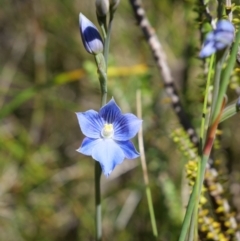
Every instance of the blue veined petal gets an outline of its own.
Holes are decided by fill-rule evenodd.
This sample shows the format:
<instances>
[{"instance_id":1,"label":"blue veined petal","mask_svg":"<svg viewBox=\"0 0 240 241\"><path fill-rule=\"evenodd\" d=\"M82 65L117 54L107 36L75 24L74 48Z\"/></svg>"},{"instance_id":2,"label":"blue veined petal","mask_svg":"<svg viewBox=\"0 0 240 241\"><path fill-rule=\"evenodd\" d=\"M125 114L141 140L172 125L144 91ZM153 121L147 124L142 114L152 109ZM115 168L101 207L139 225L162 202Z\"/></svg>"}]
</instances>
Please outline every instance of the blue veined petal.
<instances>
[{"instance_id":1,"label":"blue veined petal","mask_svg":"<svg viewBox=\"0 0 240 241\"><path fill-rule=\"evenodd\" d=\"M85 48L89 53L93 54L97 54L103 52L103 43L100 35L97 28L96 27L93 23L82 14L80 12L79 17L79 22L81 38Z\"/></svg>"},{"instance_id":2,"label":"blue veined petal","mask_svg":"<svg viewBox=\"0 0 240 241\"><path fill-rule=\"evenodd\" d=\"M117 143L116 143L111 139L104 139L96 145L93 149L92 155L93 159L97 160L101 165L103 172L106 176L110 176L109 175L112 171L116 165L122 163L125 157L124 153Z\"/></svg>"},{"instance_id":3,"label":"blue veined petal","mask_svg":"<svg viewBox=\"0 0 240 241\"><path fill-rule=\"evenodd\" d=\"M120 146L124 153L126 158L129 159L134 159L140 156L139 155L139 154L135 148L132 142L130 141L117 141L117 144Z\"/></svg>"},{"instance_id":4,"label":"blue veined petal","mask_svg":"<svg viewBox=\"0 0 240 241\"><path fill-rule=\"evenodd\" d=\"M113 124L114 132L114 140L120 141L124 141L128 140L132 138L136 135L140 128L142 123L142 120L141 120L134 115L129 113L127 114L121 115L118 119L117 118Z\"/></svg>"},{"instance_id":5,"label":"blue veined petal","mask_svg":"<svg viewBox=\"0 0 240 241\"><path fill-rule=\"evenodd\" d=\"M220 43L219 42L224 44L225 46L222 48L229 46L227 45L231 45L233 41L234 37L234 34L230 32L217 32L215 35L215 39L216 43Z\"/></svg>"},{"instance_id":6,"label":"blue veined petal","mask_svg":"<svg viewBox=\"0 0 240 241\"><path fill-rule=\"evenodd\" d=\"M216 42L215 44L215 48L218 50L224 49L224 48L228 46L224 43L220 42Z\"/></svg>"},{"instance_id":7,"label":"blue veined petal","mask_svg":"<svg viewBox=\"0 0 240 241\"><path fill-rule=\"evenodd\" d=\"M222 49L232 44L232 43L234 39L234 34L235 30L234 27L230 21L226 20L219 20L217 24L216 29L208 34L205 41L201 51L199 55L199 57L204 58L209 56L217 51Z\"/></svg>"},{"instance_id":8,"label":"blue veined petal","mask_svg":"<svg viewBox=\"0 0 240 241\"><path fill-rule=\"evenodd\" d=\"M103 120L96 111L92 110L91 110L84 112L80 112L76 113L80 127L82 131L82 132L86 137L93 138L98 139L96 138L101 138L101 131L104 125Z\"/></svg>"},{"instance_id":9,"label":"blue veined petal","mask_svg":"<svg viewBox=\"0 0 240 241\"><path fill-rule=\"evenodd\" d=\"M86 137L83 141L81 146L77 151L85 155L90 156L92 155L93 149L100 141L104 141L101 139L94 139Z\"/></svg>"},{"instance_id":10,"label":"blue veined petal","mask_svg":"<svg viewBox=\"0 0 240 241\"><path fill-rule=\"evenodd\" d=\"M113 123L121 114L121 110L118 106L113 98L107 103L107 104L100 109L99 114L108 124Z\"/></svg>"},{"instance_id":11,"label":"blue veined petal","mask_svg":"<svg viewBox=\"0 0 240 241\"><path fill-rule=\"evenodd\" d=\"M216 47L214 46L214 42L209 42L207 45L203 46L203 47L200 52L199 55L200 58L204 58L209 56L216 52Z\"/></svg>"},{"instance_id":12,"label":"blue veined petal","mask_svg":"<svg viewBox=\"0 0 240 241\"><path fill-rule=\"evenodd\" d=\"M217 23L216 30L214 31L226 31L234 33L235 29L233 25L230 21L226 20L219 20Z\"/></svg>"},{"instance_id":13,"label":"blue veined petal","mask_svg":"<svg viewBox=\"0 0 240 241\"><path fill-rule=\"evenodd\" d=\"M209 42L214 41L214 33L213 32L209 32L206 37L205 42L204 40L204 45L207 45Z\"/></svg>"}]
</instances>

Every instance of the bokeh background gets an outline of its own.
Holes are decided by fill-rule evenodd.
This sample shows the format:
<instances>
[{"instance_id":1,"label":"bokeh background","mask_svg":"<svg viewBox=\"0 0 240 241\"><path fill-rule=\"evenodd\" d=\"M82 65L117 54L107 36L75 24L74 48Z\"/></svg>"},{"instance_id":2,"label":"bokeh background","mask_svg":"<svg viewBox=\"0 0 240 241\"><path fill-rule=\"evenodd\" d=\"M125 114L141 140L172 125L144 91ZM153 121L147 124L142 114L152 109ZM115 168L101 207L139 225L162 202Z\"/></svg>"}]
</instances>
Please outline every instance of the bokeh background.
<instances>
[{"instance_id":1,"label":"bokeh background","mask_svg":"<svg viewBox=\"0 0 240 241\"><path fill-rule=\"evenodd\" d=\"M78 23L78 16L80 11L97 25L94 0L50 0L33 1L27 0L0 0L0 240L9 241L61 241L94 240L94 161L76 152L83 138L74 113L91 109L99 110L100 104L100 93L95 64L92 56L86 52L81 42ZM187 160L173 141L172 132L180 127L171 107L170 101L165 93L161 79L148 46L136 22L129 2L122 0L115 16L110 47L109 68L109 99L113 96L123 112L136 113L136 91L141 89L145 148L152 193L160 240L176 240L179 234L185 206L189 193L184 166ZM195 127L199 129L205 80L203 76L203 63L196 57L201 46L197 20L196 5L194 1L160 0L144 1L144 6L167 55L169 63L185 109ZM104 240L152 240L151 226L140 163L138 159L131 161L127 160L115 169L109 178L102 177L103 231ZM239 117L237 116L222 125L223 134L219 138L216 154L222 179L234 208L239 199L239 158L240 154ZM229 100L238 97L234 89L229 91ZM234 88L238 85L238 79L234 79ZM133 142L138 146L136 137Z\"/></svg>"}]
</instances>

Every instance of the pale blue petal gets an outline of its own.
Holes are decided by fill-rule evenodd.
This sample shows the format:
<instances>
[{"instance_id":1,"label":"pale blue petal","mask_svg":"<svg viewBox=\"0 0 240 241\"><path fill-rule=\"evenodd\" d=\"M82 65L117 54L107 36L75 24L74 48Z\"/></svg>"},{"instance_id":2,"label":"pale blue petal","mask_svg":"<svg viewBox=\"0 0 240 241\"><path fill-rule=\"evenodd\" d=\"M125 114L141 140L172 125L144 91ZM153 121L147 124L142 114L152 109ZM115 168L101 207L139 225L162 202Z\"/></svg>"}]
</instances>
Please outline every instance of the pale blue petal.
<instances>
[{"instance_id":1,"label":"pale blue petal","mask_svg":"<svg viewBox=\"0 0 240 241\"><path fill-rule=\"evenodd\" d=\"M93 23L82 14L80 12L79 17L80 32L82 39L82 41L87 51L92 54L97 54L101 52L103 52L103 43L100 35L97 28L96 27Z\"/></svg>"},{"instance_id":2,"label":"pale blue petal","mask_svg":"<svg viewBox=\"0 0 240 241\"><path fill-rule=\"evenodd\" d=\"M204 42L204 45L207 45L209 42L214 41L214 32L213 31L208 33Z\"/></svg>"},{"instance_id":3,"label":"pale blue petal","mask_svg":"<svg viewBox=\"0 0 240 241\"><path fill-rule=\"evenodd\" d=\"M209 56L216 52L216 49L214 45L214 42L209 42L207 45L203 46L202 50L200 51L199 56L200 58L204 58Z\"/></svg>"},{"instance_id":4,"label":"pale blue petal","mask_svg":"<svg viewBox=\"0 0 240 241\"><path fill-rule=\"evenodd\" d=\"M76 113L78 120L79 124L83 134L87 137L96 139L101 137L101 131L104 125L104 121L103 120L96 111L92 110L91 110L84 112L80 112Z\"/></svg>"},{"instance_id":5,"label":"pale blue petal","mask_svg":"<svg viewBox=\"0 0 240 241\"><path fill-rule=\"evenodd\" d=\"M121 142L122 141L117 141L117 143L121 148L123 150L124 154L127 159L134 159L140 156L139 155L139 154L135 148L132 142L131 141L127 141Z\"/></svg>"},{"instance_id":6,"label":"pale blue petal","mask_svg":"<svg viewBox=\"0 0 240 241\"><path fill-rule=\"evenodd\" d=\"M220 42L216 42L215 44L215 48L218 50L224 49L224 48L228 46L224 43Z\"/></svg>"},{"instance_id":7,"label":"pale blue petal","mask_svg":"<svg viewBox=\"0 0 240 241\"><path fill-rule=\"evenodd\" d=\"M106 122L107 123L113 123L121 114L121 110L116 103L113 98L107 103L107 104L100 109L99 114Z\"/></svg>"},{"instance_id":8,"label":"pale blue petal","mask_svg":"<svg viewBox=\"0 0 240 241\"><path fill-rule=\"evenodd\" d=\"M216 31L226 31L234 33L235 29L233 25L230 21L226 20L222 20L218 21L216 28Z\"/></svg>"},{"instance_id":9,"label":"pale blue petal","mask_svg":"<svg viewBox=\"0 0 240 241\"><path fill-rule=\"evenodd\" d=\"M92 155L93 149L100 141L103 141L100 139L94 139L86 137L86 139L85 137L80 148L76 150L79 152L85 155L90 156Z\"/></svg>"},{"instance_id":10,"label":"pale blue petal","mask_svg":"<svg viewBox=\"0 0 240 241\"><path fill-rule=\"evenodd\" d=\"M216 29L208 34L205 41L201 51L199 55L200 58L204 58L209 56L216 52L217 51L222 49L228 46L233 42L234 38L234 31L235 31L234 27L230 21L226 20L219 20L217 24Z\"/></svg>"},{"instance_id":11,"label":"pale blue petal","mask_svg":"<svg viewBox=\"0 0 240 241\"><path fill-rule=\"evenodd\" d=\"M136 135L140 128L142 123L142 120L141 120L134 115L129 113L130 114L126 114L122 115L117 119L115 121L113 124L114 132L114 140L120 141L124 141L128 140L132 138Z\"/></svg>"},{"instance_id":12,"label":"pale blue petal","mask_svg":"<svg viewBox=\"0 0 240 241\"><path fill-rule=\"evenodd\" d=\"M234 38L234 34L229 32L220 32L215 34L215 38L216 44L220 43L224 44L221 46L225 46L223 47L218 49L221 49L225 47L227 47L227 46L232 44Z\"/></svg>"},{"instance_id":13,"label":"pale blue petal","mask_svg":"<svg viewBox=\"0 0 240 241\"><path fill-rule=\"evenodd\" d=\"M92 157L100 163L104 174L107 176L110 174L116 165L122 163L122 160L123 162L125 156L123 151L122 150L118 145L118 144L111 139L102 139L102 141L97 144L93 149Z\"/></svg>"}]
</instances>

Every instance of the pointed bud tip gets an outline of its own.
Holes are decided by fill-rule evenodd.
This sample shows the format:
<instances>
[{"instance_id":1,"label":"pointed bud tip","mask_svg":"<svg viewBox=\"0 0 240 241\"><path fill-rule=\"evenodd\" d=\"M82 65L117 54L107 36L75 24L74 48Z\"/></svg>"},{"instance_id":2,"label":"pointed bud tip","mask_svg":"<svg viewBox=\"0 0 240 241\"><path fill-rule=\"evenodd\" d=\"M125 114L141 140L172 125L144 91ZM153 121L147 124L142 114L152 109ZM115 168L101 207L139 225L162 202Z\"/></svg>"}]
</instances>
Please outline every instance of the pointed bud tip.
<instances>
[{"instance_id":1,"label":"pointed bud tip","mask_svg":"<svg viewBox=\"0 0 240 241\"><path fill-rule=\"evenodd\" d=\"M95 55L103 52L103 42L100 34L98 30L94 24L86 17L81 13L79 15L79 21L80 33L82 40L82 41L87 52L88 52Z\"/></svg>"},{"instance_id":2,"label":"pointed bud tip","mask_svg":"<svg viewBox=\"0 0 240 241\"><path fill-rule=\"evenodd\" d=\"M109 0L110 2L110 7L111 11L116 11L117 8L120 2L120 0Z\"/></svg>"},{"instance_id":3,"label":"pointed bud tip","mask_svg":"<svg viewBox=\"0 0 240 241\"><path fill-rule=\"evenodd\" d=\"M106 16L109 11L109 0L96 0L95 3L97 15L100 17L102 17Z\"/></svg>"}]
</instances>

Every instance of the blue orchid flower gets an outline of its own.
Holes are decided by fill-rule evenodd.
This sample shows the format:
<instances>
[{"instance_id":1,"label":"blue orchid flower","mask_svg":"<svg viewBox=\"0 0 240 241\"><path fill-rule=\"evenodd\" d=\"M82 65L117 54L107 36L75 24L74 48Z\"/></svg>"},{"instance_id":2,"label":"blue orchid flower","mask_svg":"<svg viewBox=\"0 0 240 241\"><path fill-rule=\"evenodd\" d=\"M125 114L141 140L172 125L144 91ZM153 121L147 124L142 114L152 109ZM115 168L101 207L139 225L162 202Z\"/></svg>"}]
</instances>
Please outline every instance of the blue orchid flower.
<instances>
[{"instance_id":1,"label":"blue orchid flower","mask_svg":"<svg viewBox=\"0 0 240 241\"><path fill-rule=\"evenodd\" d=\"M234 39L234 34L235 30L233 25L230 21L226 20L219 20L217 24L216 29L209 33L207 35L202 48L199 55L200 58L204 58L209 56L216 52L216 51L221 50L231 45Z\"/></svg>"},{"instance_id":2,"label":"blue orchid flower","mask_svg":"<svg viewBox=\"0 0 240 241\"><path fill-rule=\"evenodd\" d=\"M99 162L102 168L104 174L107 176L111 173L115 166L123 162L125 158L129 159L133 159L138 157L139 155L130 139L134 137L137 133L141 127L142 121L134 115L130 113L124 114L121 113L121 109L117 105L113 98L104 106L97 112L93 110L89 110L85 112L80 112L76 113L78 120L82 133L86 136L82 143L81 147L77 151L85 155L90 156L94 159Z\"/></svg>"},{"instance_id":3,"label":"blue orchid flower","mask_svg":"<svg viewBox=\"0 0 240 241\"><path fill-rule=\"evenodd\" d=\"M82 40L82 41L87 52L88 52L91 54L97 54L103 52L103 42L100 34L96 26L87 18L82 14L80 12L79 17L79 21L80 33Z\"/></svg>"}]
</instances>

